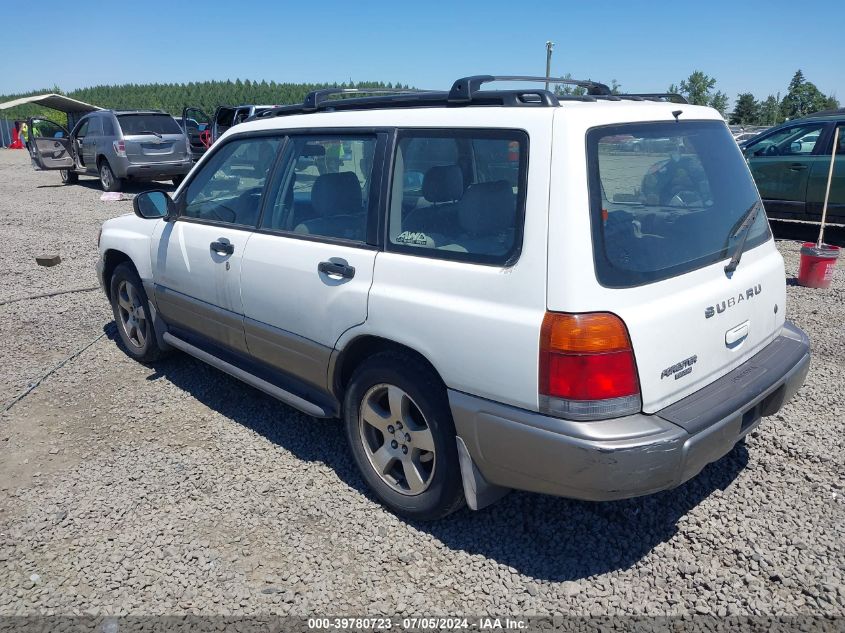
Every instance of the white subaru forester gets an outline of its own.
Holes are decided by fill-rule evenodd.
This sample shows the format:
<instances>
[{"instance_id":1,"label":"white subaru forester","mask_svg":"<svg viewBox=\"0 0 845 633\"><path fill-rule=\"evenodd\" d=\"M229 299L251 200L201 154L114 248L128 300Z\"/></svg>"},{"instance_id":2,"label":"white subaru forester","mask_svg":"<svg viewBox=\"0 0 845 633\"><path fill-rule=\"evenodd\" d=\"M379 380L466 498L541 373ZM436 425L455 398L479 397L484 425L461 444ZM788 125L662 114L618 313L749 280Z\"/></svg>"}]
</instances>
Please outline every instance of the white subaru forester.
<instances>
[{"instance_id":1,"label":"white subaru forester","mask_svg":"<svg viewBox=\"0 0 845 633\"><path fill-rule=\"evenodd\" d=\"M785 272L750 172L719 113L667 95L612 95L604 84L573 81L588 94L564 97L537 88L484 89L486 83L514 78L479 76L457 80L451 90L361 96L338 90L311 92L303 104L279 107L230 130L205 154L173 196L153 190L134 199L135 214L108 220L101 231L99 273L127 354L146 363L173 348L189 353L314 417L341 417L361 475L385 504L406 517L425 519L443 516L465 503L477 510L513 488L591 500L622 499L678 486L718 459L794 394L804 381L810 360L807 336L785 320Z\"/></svg>"}]
</instances>

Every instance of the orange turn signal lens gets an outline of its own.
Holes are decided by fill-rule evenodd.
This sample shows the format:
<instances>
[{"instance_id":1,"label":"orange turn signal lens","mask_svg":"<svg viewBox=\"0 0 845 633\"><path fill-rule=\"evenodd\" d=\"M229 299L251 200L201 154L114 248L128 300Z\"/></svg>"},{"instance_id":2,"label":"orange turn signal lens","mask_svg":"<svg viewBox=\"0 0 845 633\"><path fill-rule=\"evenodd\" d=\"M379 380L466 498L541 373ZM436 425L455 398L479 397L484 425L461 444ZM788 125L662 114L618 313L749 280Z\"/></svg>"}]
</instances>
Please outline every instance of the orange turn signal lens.
<instances>
[{"instance_id":1,"label":"orange turn signal lens","mask_svg":"<svg viewBox=\"0 0 845 633\"><path fill-rule=\"evenodd\" d=\"M632 350L627 330L622 320L614 314L605 313L568 314L548 312L544 316L541 332L541 341L547 352L580 353L603 353Z\"/></svg>"}]
</instances>

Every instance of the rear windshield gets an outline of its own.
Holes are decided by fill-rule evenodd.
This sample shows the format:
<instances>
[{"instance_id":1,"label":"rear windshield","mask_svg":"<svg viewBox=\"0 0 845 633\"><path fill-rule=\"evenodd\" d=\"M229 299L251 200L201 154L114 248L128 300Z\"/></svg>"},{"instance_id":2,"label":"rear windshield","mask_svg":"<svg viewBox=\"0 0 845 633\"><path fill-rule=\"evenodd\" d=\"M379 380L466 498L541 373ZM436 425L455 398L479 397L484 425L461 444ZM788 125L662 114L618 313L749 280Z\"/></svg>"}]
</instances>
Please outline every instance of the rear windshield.
<instances>
[{"instance_id":1,"label":"rear windshield","mask_svg":"<svg viewBox=\"0 0 845 633\"><path fill-rule=\"evenodd\" d=\"M626 124L596 128L588 132L587 139L590 173L591 210L596 273L600 284L610 287L630 287L666 279L728 258L742 234L732 238L745 213L759 198L748 168L727 127L717 120ZM765 214L761 211L751 226L744 249L753 248L770 238Z\"/></svg>"},{"instance_id":2,"label":"rear windshield","mask_svg":"<svg viewBox=\"0 0 845 633\"><path fill-rule=\"evenodd\" d=\"M153 133L158 134L182 134L181 128L171 116L164 114L124 114L117 117L124 135L136 135Z\"/></svg>"}]
</instances>

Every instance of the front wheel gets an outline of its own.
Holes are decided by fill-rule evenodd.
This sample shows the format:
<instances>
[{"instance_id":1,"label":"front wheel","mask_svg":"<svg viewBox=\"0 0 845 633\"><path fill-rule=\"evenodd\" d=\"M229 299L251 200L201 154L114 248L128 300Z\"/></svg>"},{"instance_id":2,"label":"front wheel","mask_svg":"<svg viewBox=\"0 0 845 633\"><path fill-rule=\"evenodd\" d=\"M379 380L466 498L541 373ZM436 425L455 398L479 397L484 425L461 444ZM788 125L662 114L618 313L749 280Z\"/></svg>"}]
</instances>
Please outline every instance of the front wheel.
<instances>
[{"instance_id":1,"label":"front wheel","mask_svg":"<svg viewBox=\"0 0 845 633\"><path fill-rule=\"evenodd\" d=\"M60 172L61 181L65 184L70 185L78 183L78 174L70 170L62 169Z\"/></svg>"},{"instance_id":2,"label":"front wheel","mask_svg":"<svg viewBox=\"0 0 845 633\"><path fill-rule=\"evenodd\" d=\"M346 393L344 411L345 430L355 461L365 480L382 502L398 514L415 520L432 520L448 515L464 505L464 499L453 423L444 386L431 369L412 356L399 353L380 353L371 358L355 370Z\"/></svg>"},{"instance_id":3,"label":"front wheel","mask_svg":"<svg viewBox=\"0 0 845 633\"><path fill-rule=\"evenodd\" d=\"M150 314L149 303L141 281L135 269L126 262L117 266L112 275L110 285L110 297L115 321L120 338L128 354L139 362L151 362L161 357L164 353L158 344Z\"/></svg>"},{"instance_id":4,"label":"front wheel","mask_svg":"<svg viewBox=\"0 0 845 633\"><path fill-rule=\"evenodd\" d=\"M121 178L116 177L107 160L103 159L100 163L99 168L99 173L102 189L107 192L118 192L121 190L123 182Z\"/></svg>"}]
</instances>

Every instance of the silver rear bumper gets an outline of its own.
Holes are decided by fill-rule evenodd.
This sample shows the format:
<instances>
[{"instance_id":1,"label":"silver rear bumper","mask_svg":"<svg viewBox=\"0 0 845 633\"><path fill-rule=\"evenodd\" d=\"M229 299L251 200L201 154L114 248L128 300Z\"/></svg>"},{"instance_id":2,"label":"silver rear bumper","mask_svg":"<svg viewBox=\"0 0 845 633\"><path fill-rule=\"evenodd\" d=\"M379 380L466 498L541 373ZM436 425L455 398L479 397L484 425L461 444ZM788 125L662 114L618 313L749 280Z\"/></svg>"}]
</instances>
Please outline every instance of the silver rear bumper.
<instances>
[{"instance_id":1,"label":"silver rear bumper","mask_svg":"<svg viewBox=\"0 0 845 633\"><path fill-rule=\"evenodd\" d=\"M676 487L698 474L705 466L727 454L739 440L759 424L762 417L776 413L802 386L810 365L809 338L798 328L787 322L780 336L741 366L692 395L652 415L638 414L610 420L580 422L558 419L450 390L449 398L458 437L465 491L471 507L483 507L486 499L495 500L503 489L512 488L580 499L601 501L634 497Z\"/></svg>"}]
</instances>

